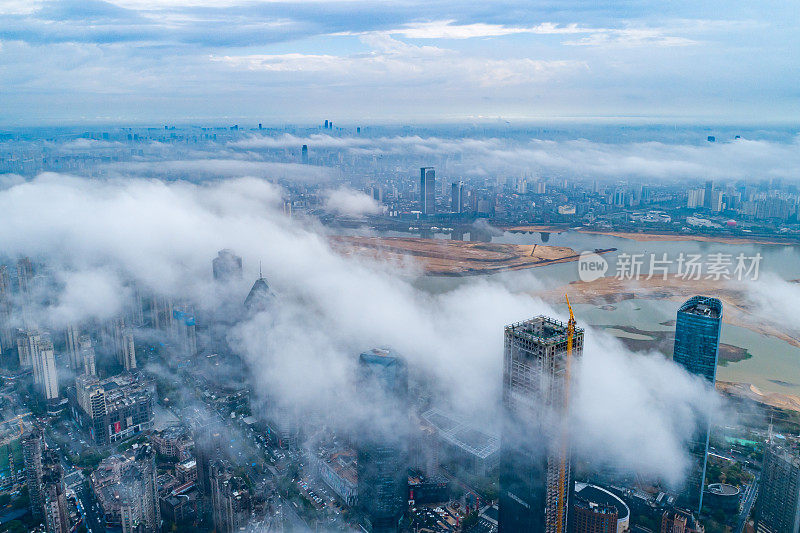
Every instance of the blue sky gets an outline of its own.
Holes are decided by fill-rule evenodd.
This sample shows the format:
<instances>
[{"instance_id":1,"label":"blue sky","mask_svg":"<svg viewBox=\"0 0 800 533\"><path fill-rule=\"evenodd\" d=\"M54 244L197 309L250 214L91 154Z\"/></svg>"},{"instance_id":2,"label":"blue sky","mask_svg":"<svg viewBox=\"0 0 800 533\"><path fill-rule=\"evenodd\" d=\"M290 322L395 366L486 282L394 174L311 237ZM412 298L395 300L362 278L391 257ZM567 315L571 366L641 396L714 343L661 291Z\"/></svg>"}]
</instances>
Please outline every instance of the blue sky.
<instances>
[{"instance_id":1,"label":"blue sky","mask_svg":"<svg viewBox=\"0 0 800 533\"><path fill-rule=\"evenodd\" d=\"M505 118L509 120L598 119L692 122L791 122L800 119L800 8L797 2L701 1L697 2L509 1L365 1L121 0L0 0L0 125L67 123L249 120L253 123L315 122L327 117L338 123L452 121Z\"/></svg>"}]
</instances>

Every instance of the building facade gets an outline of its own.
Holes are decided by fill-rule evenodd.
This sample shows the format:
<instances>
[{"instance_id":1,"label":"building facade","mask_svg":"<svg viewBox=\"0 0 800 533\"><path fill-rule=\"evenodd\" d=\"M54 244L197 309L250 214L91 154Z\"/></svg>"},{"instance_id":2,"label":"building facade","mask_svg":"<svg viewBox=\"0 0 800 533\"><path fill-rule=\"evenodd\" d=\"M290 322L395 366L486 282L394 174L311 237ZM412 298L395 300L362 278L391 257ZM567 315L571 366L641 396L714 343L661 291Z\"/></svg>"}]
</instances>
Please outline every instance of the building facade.
<instances>
[{"instance_id":1,"label":"building facade","mask_svg":"<svg viewBox=\"0 0 800 533\"><path fill-rule=\"evenodd\" d=\"M800 529L800 456L797 452L775 444L770 444L765 450L760 481L760 485L755 514L756 533L797 533Z\"/></svg>"},{"instance_id":2,"label":"building facade","mask_svg":"<svg viewBox=\"0 0 800 533\"><path fill-rule=\"evenodd\" d=\"M721 303L718 299L702 296L695 296L684 303L677 312L673 361L684 368L689 373L702 377L713 387L715 383L719 342L723 312ZM700 512L703 497L710 427L706 424L697 429L689 443L689 453L691 457L690 469L684 486L679 496L679 504L695 512Z\"/></svg>"},{"instance_id":3,"label":"building facade","mask_svg":"<svg viewBox=\"0 0 800 533\"><path fill-rule=\"evenodd\" d=\"M503 387L504 416L500 455L499 531L503 533L530 532L563 533L567 531L571 498L573 489L568 442L564 440L564 428L562 424L567 406L568 366L568 324L543 316L505 327ZM583 348L583 329L574 328L572 356L580 358Z\"/></svg>"},{"instance_id":4,"label":"building facade","mask_svg":"<svg viewBox=\"0 0 800 533\"><path fill-rule=\"evenodd\" d=\"M420 170L420 185L419 189L420 193L420 210L423 215L432 215L436 213L435 202L435 171L433 167L422 167Z\"/></svg>"}]
</instances>

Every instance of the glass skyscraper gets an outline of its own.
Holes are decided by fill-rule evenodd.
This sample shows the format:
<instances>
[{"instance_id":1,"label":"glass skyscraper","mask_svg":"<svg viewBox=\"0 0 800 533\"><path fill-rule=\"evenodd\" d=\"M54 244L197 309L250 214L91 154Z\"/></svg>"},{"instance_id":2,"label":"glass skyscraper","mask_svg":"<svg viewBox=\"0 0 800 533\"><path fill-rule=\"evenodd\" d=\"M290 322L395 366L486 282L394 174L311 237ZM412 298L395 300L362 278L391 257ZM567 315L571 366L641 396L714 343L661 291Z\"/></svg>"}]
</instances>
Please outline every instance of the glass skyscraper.
<instances>
[{"instance_id":1,"label":"glass skyscraper","mask_svg":"<svg viewBox=\"0 0 800 533\"><path fill-rule=\"evenodd\" d=\"M408 437L408 377L407 366L402 358L388 349L375 349L361 354L358 362L359 384L363 395L375 411L368 425L359 430L358 455L357 465L359 504L369 522L369 530L374 533L398 531L407 499L408 461L407 441Z\"/></svg>"},{"instance_id":2,"label":"glass skyscraper","mask_svg":"<svg viewBox=\"0 0 800 533\"><path fill-rule=\"evenodd\" d=\"M715 384L720 334L723 312L721 303L718 299L704 296L695 296L685 302L679 309L677 314L673 360L692 374L701 376L713 386ZM691 465L683 491L679 496L679 503L692 511L699 512L702 505L710 427L705 423L702 427L698 427L695 434L689 443L689 452L691 456Z\"/></svg>"}]
</instances>

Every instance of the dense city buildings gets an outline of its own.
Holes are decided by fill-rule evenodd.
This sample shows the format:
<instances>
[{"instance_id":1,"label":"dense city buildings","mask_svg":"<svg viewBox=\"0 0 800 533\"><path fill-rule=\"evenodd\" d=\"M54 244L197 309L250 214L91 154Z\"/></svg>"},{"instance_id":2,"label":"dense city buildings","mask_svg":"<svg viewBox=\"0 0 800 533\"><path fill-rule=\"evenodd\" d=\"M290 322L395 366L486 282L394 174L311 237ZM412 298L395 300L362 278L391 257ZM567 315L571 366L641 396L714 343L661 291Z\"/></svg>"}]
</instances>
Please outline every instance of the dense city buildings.
<instances>
[{"instance_id":1,"label":"dense city buildings","mask_svg":"<svg viewBox=\"0 0 800 533\"><path fill-rule=\"evenodd\" d=\"M718 299L704 296L695 296L684 303L677 312L673 361L690 373L701 377L709 383L712 388L715 384L721 325L723 312L721 303ZM710 428L707 423L702 427L698 428L689 444L691 459L690 470L684 487L681 493L680 501L682 505L696 512L701 510L705 481L708 446Z\"/></svg>"},{"instance_id":2,"label":"dense city buildings","mask_svg":"<svg viewBox=\"0 0 800 533\"><path fill-rule=\"evenodd\" d=\"M660 533L704 533L704 528L691 511L676 508L667 511L662 515Z\"/></svg>"},{"instance_id":3,"label":"dense city buildings","mask_svg":"<svg viewBox=\"0 0 800 533\"><path fill-rule=\"evenodd\" d=\"M761 487L756 505L755 516L756 533L797 533L800 529L800 454L797 450L771 442L765 449L760 482Z\"/></svg>"},{"instance_id":4,"label":"dense city buildings","mask_svg":"<svg viewBox=\"0 0 800 533\"><path fill-rule=\"evenodd\" d=\"M503 403L505 415L500 453L499 533L538 531L550 533L562 533L568 530L568 518L573 489L569 443L563 441L563 424L568 405L568 395L570 358L582 356L584 331L577 327L570 336L571 325L543 316L506 326L503 374Z\"/></svg>"},{"instance_id":5,"label":"dense city buildings","mask_svg":"<svg viewBox=\"0 0 800 533\"><path fill-rule=\"evenodd\" d=\"M145 375L124 373L101 380L94 376L85 374L77 377L70 396L72 411L80 426L88 432L92 441L98 444L106 444L118 442L153 427L154 413L154 382Z\"/></svg>"},{"instance_id":6,"label":"dense city buildings","mask_svg":"<svg viewBox=\"0 0 800 533\"><path fill-rule=\"evenodd\" d=\"M161 522L156 475L155 454L149 445L137 447L123 454L113 455L104 460L90 476L92 490L102 510L104 522L108 527L121 529L123 533L155 533L159 531Z\"/></svg>"}]
</instances>

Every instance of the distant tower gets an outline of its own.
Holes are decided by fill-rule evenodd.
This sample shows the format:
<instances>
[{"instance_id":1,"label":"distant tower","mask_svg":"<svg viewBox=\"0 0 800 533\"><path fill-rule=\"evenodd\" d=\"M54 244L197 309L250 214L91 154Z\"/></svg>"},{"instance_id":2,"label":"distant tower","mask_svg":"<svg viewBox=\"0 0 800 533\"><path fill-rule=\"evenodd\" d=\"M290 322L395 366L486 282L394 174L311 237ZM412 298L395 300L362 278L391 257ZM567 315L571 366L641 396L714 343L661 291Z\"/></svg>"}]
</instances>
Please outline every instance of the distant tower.
<instances>
[{"instance_id":1,"label":"distant tower","mask_svg":"<svg viewBox=\"0 0 800 533\"><path fill-rule=\"evenodd\" d=\"M123 332L121 342L121 351L122 365L126 371L131 371L137 368L134 338L132 331L127 328Z\"/></svg>"},{"instance_id":2,"label":"distant tower","mask_svg":"<svg viewBox=\"0 0 800 533\"><path fill-rule=\"evenodd\" d=\"M41 334L36 330L19 330L17 337L17 347L20 367L24 368L33 366L34 356L38 356L39 346L42 339Z\"/></svg>"},{"instance_id":3,"label":"distant tower","mask_svg":"<svg viewBox=\"0 0 800 533\"><path fill-rule=\"evenodd\" d=\"M304 164L309 164L308 147L305 143L302 147L301 152L302 156L301 156L303 165Z\"/></svg>"},{"instance_id":4,"label":"distant tower","mask_svg":"<svg viewBox=\"0 0 800 533\"><path fill-rule=\"evenodd\" d=\"M17 275L19 292L23 294L29 294L32 288L34 269L30 258L26 257L21 257L17 263Z\"/></svg>"},{"instance_id":5,"label":"distant tower","mask_svg":"<svg viewBox=\"0 0 800 533\"><path fill-rule=\"evenodd\" d=\"M715 383L720 333L723 313L722 304L718 299L702 296L695 296L684 303L677 312L673 361L690 373L702 377L713 387ZM679 504L695 512L701 512L709 436L709 425L698 428L688 445L692 463L684 489L679 496Z\"/></svg>"},{"instance_id":6,"label":"distant tower","mask_svg":"<svg viewBox=\"0 0 800 533\"><path fill-rule=\"evenodd\" d=\"M39 386L40 391L46 400L50 401L59 399L59 392L58 373L56 368L53 343L49 338L45 338L40 341L38 353L34 355L33 360L34 383Z\"/></svg>"},{"instance_id":7,"label":"distant tower","mask_svg":"<svg viewBox=\"0 0 800 533\"><path fill-rule=\"evenodd\" d=\"M218 252L218 256L212 260L213 276L215 280L225 282L238 280L242 278L242 258L234 254L232 250L228 249L223 249Z\"/></svg>"},{"instance_id":8,"label":"distant tower","mask_svg":"<svg viewBox=\"0 0 800 533\"><path fill-rule=\"evenodd\" d=\"M564 533L570 529L567 522L573 491L569 449L562 426L567 414L569 375L569 332L572 327L572 356L581 357L583 347L583 330L544 316L540 316L523 322L510 325L505 328L503 387L504 414L500 456L499 533L531 532Z\"/></svg>"},{"instance_id":9,"label":"distant tower","mask_svg":"<svg viewBox=\"0 0 800 533\"><path fill-rule=\"evenodd\" d=\"M91 339L88 335L82 335L79 340L79 357L81 362L80 364L85 375L96 376L96 360L95 351Z\"/></svg>"},{"instance_id":10,"label":"distant tower","mask_svg":"<svg viewBox=\"0 0 800 533\"><path fill-rule=\"evenodd\" d=\"M800 454L795 450L783 447L770 442L765 450L755 514L757 533L797 533L800 529Z\"/></svg>"},{"instance_id":11,"label":"distant tower","mask_svg":"<svg viewBox=\"0 0 800 533\"><path fill-rule=\"evenodd\" d=\"M463 182L459 181L460 182L454 182L451 186L451 211L455 213L461 213L463 209L463 190L464 186Z\"/></svg>"},{"instance_id":12,"label":"distant tower","mask_svg":"<svg viewBox=\"0 0 800 533\"><path fill-rule=\"evenodd\" d=\"M703 207L710 209L712 208L712 199L713 183L710 179L705 182L705 187L703 199Z\"/></svg>"},{"instance_id":13,"label":"distant tower","mask_svg":"<svg viewBox=\"0 0 800 533\"><path fill-rule=\"evenodd\" d=\"M371 532L398 532L407 497L408 441L409 434L408 419L408 375L406 363L397 355L386 349L374 349L360 355L358 363L359 387L379 411L378 416L371 420L368 427L358 433L358 484L359 504L369 519ZM397 420L386 424L386 420Z\"/></svg>"},{"instance_id":14,"label":"distant tower","mask_svg":"<svg viewBox=\"0 0 800 533\"><path fill-rule=\"evenodd\" d=\"M8 269L6 265L0 265L0 352L10 349L14 343L14 335L11 326L12 304L11 284Z\"/></svg>"},{"instance_id":15,"label":"distant tower","mask_svg":"<svg viewBox=\"0 0 800 533\"><path fill-rule=\"evenodd\" d=\"M266 310L270 307L274 299L274 294L270 288L266 280L263 276L261 272L259 272L259 277L255 282L247 296L244 302L244 305L247 310L254 313Z\"/></svg>"},{"instance_id":16,"label":"distant tower","mask_svg":"<svg viewBox=\"0 0 800 533\"><path fill-rule=\"evenodd\" d=\"M80 348L79 344L80 334L78 328L73 324L68 324L65 331L66 343L66 348L68 353L70 368L76 373L80 367L81 362L79 357L80 353Z\"/></svg>"},{"instance_id":17,"label":"distant tower","mask_svg":"<svg viewBox=\"0 0 800 533\"><path fill-rule=\"evenodd\" d=\"M420 170L420 185L419 189L420 199L420 211L425 215L430 215L435 214L435 172L433 167L422 167Z\"/></svg>"},{"instance_id":18,"label":"distant tower","mask_svg":"<svg viewBox=\"0 0 800 533\"><path fill-rule=\"evenodd\" d=\"M42 462L44 447L43 435L39 428L34 428L23 436L22 441L22 449L25 468L26 483L28 487L31 511L34 518L41 518L43 515L43 501L42 496L41 483L43 472L43 466Z\"/></svg>"}]
</instances>

